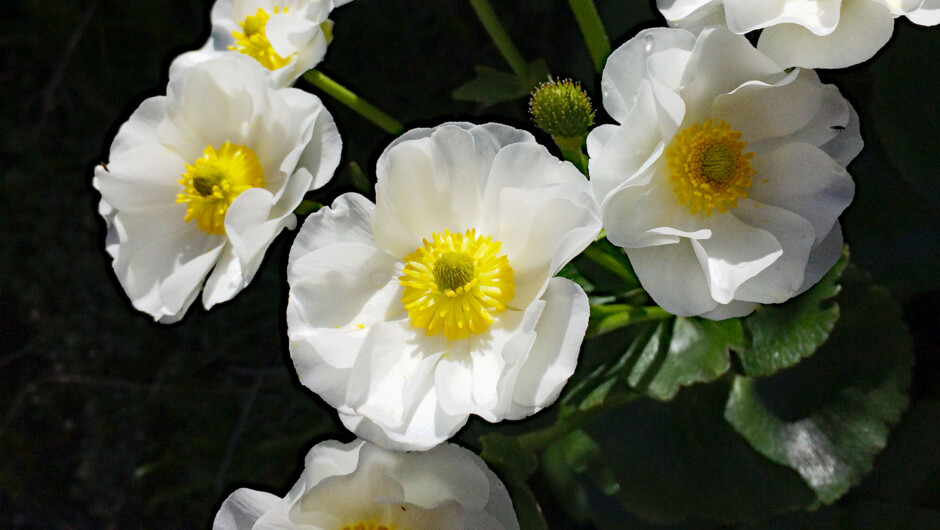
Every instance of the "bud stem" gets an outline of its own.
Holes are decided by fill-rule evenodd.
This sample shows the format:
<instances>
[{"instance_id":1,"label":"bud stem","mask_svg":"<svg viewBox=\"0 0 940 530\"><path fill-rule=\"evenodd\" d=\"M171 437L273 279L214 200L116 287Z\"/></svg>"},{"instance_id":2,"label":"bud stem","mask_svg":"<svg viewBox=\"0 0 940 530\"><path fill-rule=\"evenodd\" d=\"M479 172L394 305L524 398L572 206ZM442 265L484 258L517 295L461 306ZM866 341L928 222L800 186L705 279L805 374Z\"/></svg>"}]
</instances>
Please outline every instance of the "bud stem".
<instances>
[{"instance_id":1,"label":"bud stem","mask_svg":"<svg viewBox=\"0 0 940 530\"><path fill-rule=\"evenodd\" d=\"M527 64L518 50L513 43L503 27L488 0L469 0L479 19L495 44L516 75L522 79L528 79L529 69Z\"/></svg>"},{"instance_id":2,"label":"bud stem","mask_svg":"<svg viewBox=\"0 0 940 530\"><path fill-rule=\"evenodd\" d=\"M317 88L325 92L335 99L347 106L389 133L399 136L404 130L404 126L384 112L369 103L354 93L316 69L305 72L303 78Z\"/></svg>"},{"instance_id":3,"label":"bud stem","mask_svg":"<svg viewBox=\"0 0 940 530\"><path fill-rule=\"evenodd\" d=\"M552 138L561 151L563 158L573 164L587 177L587 173L588 159L584 153L582 148L585 140L585 136L571 137L563 137L553 135Z\"/></svg>"},{"instance_id":4,"label":"bud stem","mask_svg":"<svg viewBox=\"0 0 940 530\"><path fill-rule=\"evenodd\" d=\"M597 73L601 73L606 59L611 52L610 44L596 8L592 0L569 0L569 3L583 34Z\"/></svg>"}]
</instances>

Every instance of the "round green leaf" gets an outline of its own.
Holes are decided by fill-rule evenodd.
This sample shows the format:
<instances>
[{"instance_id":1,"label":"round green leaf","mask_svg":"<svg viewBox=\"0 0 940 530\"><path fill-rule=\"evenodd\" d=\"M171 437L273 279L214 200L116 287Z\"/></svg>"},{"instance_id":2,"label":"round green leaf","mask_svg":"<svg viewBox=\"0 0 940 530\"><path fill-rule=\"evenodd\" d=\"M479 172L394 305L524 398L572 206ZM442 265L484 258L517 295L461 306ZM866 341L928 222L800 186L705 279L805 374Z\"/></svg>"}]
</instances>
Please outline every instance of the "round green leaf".
<instances>
[{"instance_id":1,"label":"round green leaf","mask_svg":"<svg viewBox=\"0 0 940 530\"><path fill-rule=\"evenodd\" d=\"M731 383L721 380L709 384L683 388L671 402L639 400L611 411L588 425L584 430L598 446L603 457L602 465L607 467L619 486L611 489L609 482L598 486L614 490L613 497L629 512L651 522L670 524L682 521L707 520L729 524L760 521L773 514L805 508L814 501L813 493L794 471L771 462L755 451L723 420L722 413ZM595 469L590 475L600 475Z\"/></svg>"},{"instance_id":2,"label":"round green leaf","mask_svg":"<svg viewBox=\"0 0 940 530\"><path fill-rule=\"evenodd\" d=\"M911 339L901 319L900 310L886 290L872 284L859 272L850 268L843 276L844 292L837 298L844 312L826 344L813 356L792 369L767 378L756 379L737 377L725 411L726 419L753 447L773 461L796 470L814 491L821 502L831 504L864 477L870 468L874 457L885 445L890 427L897 422L908 403L907 391L913 359Z\"/></svg>"},{"instance_id":3,"label":"round green leaf","mask_svg":"<svg viewBox=\"0 0 940 530\"><path fill-rule=\"evenodd\" d=\"M745 344L742 326L739 319L717 321L695 318L677 318L658 323L651 334L640 335L625 354L624 375L631 386L657 399L670 400L675 396L680 387L714 380L726 372L730 366L729 353L730 349L743 349Z\"/></svg>"},{"instance_id":4,"label":"round green leaf","mask_svg":"<svg viewBox=\"0 0 940 530\"><path fill-rule=\"evenodd\" d=\"M794 365L813 353L828 337L839 317L839 306L829 301L839 293L840 286L836 283L848 261L848 254L844 249L842 257L816 285L803 294L783 304L763 306L744 320L744 325L751 337L750 346L738 355L743 373L749 376L765 376Z\"/></svg>"}]
</instances>

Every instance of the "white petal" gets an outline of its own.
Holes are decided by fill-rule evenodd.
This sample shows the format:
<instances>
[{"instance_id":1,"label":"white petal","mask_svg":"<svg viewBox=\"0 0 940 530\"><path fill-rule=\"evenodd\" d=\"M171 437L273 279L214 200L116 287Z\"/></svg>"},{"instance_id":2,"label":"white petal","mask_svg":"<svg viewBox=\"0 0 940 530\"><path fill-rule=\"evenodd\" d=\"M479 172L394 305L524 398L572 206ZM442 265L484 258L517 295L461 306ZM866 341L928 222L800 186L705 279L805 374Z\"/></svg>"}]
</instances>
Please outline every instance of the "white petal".
<instances>
[{"instance_id":1,"label":"white petal","mask_svg":"<svg viewBox=\"0 0 940 530\"><path fill-rule=\"evenodd\" d=\"M760 304L753 302L745 302L735 300L728 304L720 304L714 309L701 314L700 317L712 320L722 320L732 318L744 317L753 312Z\"/></svg>"},{"instance_id":2,"label":"white petal","mask_svg":"<svg viewBox=\"0 0 940 530\"><path fill-rule=\"evenodd\" d=\"M265 33L274 51L282 57L287 57L295 53L307 45L315 34L320 31L319 23L298 15L293 15L289 12L285 14L272 15L265 24Z\"/></svg>"},{"instance_id":3,"label":"white petal","mask_svg":"<svg viewBox=\"0 0 940 530\"><path fill-rule=\"evenodd\" d=\"M705 275L688 239L680 239L678 243L651 247L625 249L641 284L657 304L667 311L678 316L695 316L714 309L717 303L710 295Z\"/></svg>"},{"instance_id":4,"label":"white petal","mask_svg":"<svg viewBox=\"0 0 940 530\"><path fill-rule=\"evenodd\" d=\"M550 405L555 401L576 367L579 352L587 327L590 310L587 297L581 287L567 279L553 278L541 299L547 302L536 327L537 338L520 370L513 393L513 401L535 412Z\"/></svg>"},{"instance_id":5,"label":"white petal","mask_svg":"<svg viewBox=\"0 0 940 530\"><path fill-rule=\"evenodd\" d=\"M186 162L162 145L154 143L147 143L123 149L119 155L112 154L107 170L102 166L97 166L95 172L95 186L112 207L122 211L126 210L175 205L177 196L185 189L178 181L186 171L185 166Z\"/></svg>"},{"instance_id":6,"label":"white petal","mask_svg":"<svg viewBox=\"0 0 940 530\"><path fill-rule=\"evenodd\" d=\"M734 211L734 216L754 227L759 227L760 232L769 233L782 250L778 258L741 284L734 294L736 300L765 303L779 303L791 298L802 283L808 257L814 242L814 232L811 223L802 217L787 210L745 199L739 201L738 209Z\"/></svg>"},{"instance_id":7,"label":"white petal","mask_svg":"<svg viewBox=\"0 0 940 530\"><path fill-rule=\"evenodd\" d=\"M745 37L736 35L722 27L706 28L699 36L685 70L684 85L680 93L686 104L685 124L703 122L714 100L718 95L730 92L746 82L758 79L773 81L784 78L785 74L779 66L752 47Z\"/></svg>"},{"instance_id":8,"label":"white petal","mask_svg":"<svg viewBox=\"0 0 940 530\"><path fill-rule=\"evenodd\" d=\"M844 0L724 0L728 26L734 33L743 34L753 30L786 23L798 24L818 35L830 34L840 21L840 5Z\"/></svg>"},{"instance_id":9,"label":"white petal","mask_svg":"<svg viewBox=\"0 0 940 530\"><path fill-rule=\"evenodd\" d=\"M600 230L599 208L591 193L589 183L573 165L558 160L543 147L536 144L515 144L502 149L494 159L491 174L484 191L482 232L501 242L500 252L507 256L514 272L515 294L510 306L521 310L540 294L548 278L589 245Z\"/></svg>"},{"instance_id":10,"label":"white petal","mask_svg":"<svg viewBox=\"0 0 940 530\"><path fill-rule=\"evenodd\" d=\"M486 468L474 453L453 444L442 444L426 452L420 454L420 466L399 465L388 470L388 475L398 481L404 489L404 501L426 508L432 508L448 498L458 500L463 507L484 508L489 500L491 484L486 472Z\"/></svg>"},{"instance_id":11,"label":"white petal","mask_svg":"<svg viewBox=\"0 0 940 530\"><path fill-rule=\"evenodd\" d=\"M194 223L185 223L178 208L151 209L140 213L117 213L113 219L113 228L119 235L120 244L112 247L115 273L135 307L159 319L166 317L181 317L197 294L203 280L215 262L224 244L224 238L203 233L196 228Z\"/></svg>"},{"instance_id":12,"label":"white petal","mask_svg":"<svg viewBox=\"0 0 940 530\"><path fill-rule=\"evenodd\" d=\"M910 21L922 26L934 26L940 24L940 0L924 0L922 6L917 10L904 14Z\"/></svg>"},{"instance_id":13,"label":"white petal","mask_svg":"<svg viewBox=\"0 0 940 530\"><path fill-rule=\"evenodd\" d=\"M432 337L418 336L414 327L406 321L395 321L377 324L371 327L358 357L353 367L345 403L377 424L388 429L399 429L408 422L423 395L419 391L433 385L433 373L439 359L445 355L461 355L457 352L448 352L452 344L441 336Z\"/></svg>"},{"instance_id":14,"label":"white petal","mask_svg":"<svg viewBox=\"0 0 940 530\"><path fill-rule=\"evenodd\" d=\"M710 4L709 7L720 4L722 0L657 0L657 6L659 10L668 21L673 22L679 21L689 16L694 12Z\"/></svg>"},{"instance_id":15,"label":"white petal","mask_svg":"<svg viewBox=\"0 0 940 530\"><path fill-rule=\"evenodd\" d=\"M347 193L336 198L330 207L323 208L308 217L299 231L290 250L288 269L295 260L319 248L340 242L354 242L372 245L371 222L375 206L363 196L355 193Z\"/></svg>"},{"instance_id":16,"label":"white petal","mask_svg":"<svg viewBox=\"0 0 940 530\"><path fill-rule=\"evenodd\" d=\"M833 124L837 127L841 125L845 128L836 136L828 142L819 147L841 165L845 167L860 153L864 145L863 141L860 134L860 124L858 115L852 106L846 102L849 114L847 123L843 124Z\"/></svg>"},{"instance_id":17,"label":"white petal","mask_svg":"<svg viewBox=\"0 0 940 530\"><path fill-rule=\"evenodd\" d=\"M736 210L735 214L716 214L707 219L706 224L712 231L712 236L707 239L691 240L692 245L705 273L712 298L719 303L726 304L736 298L735 293L742 284L768 267L780 258L783 252L781 245L770 232L742 222L738 219ZM739 201L739 210L749 214L748 206ZM812 236L811 228L808 235Z\"/></svg>"},{"instance_id":18,"label":"white petal","mask_svg":"<svg viewBox=\"0 0 940 530\"><path fill-rule=\"evenodd\" d=\"M691 50L695 42L693 35L684 30L661 28L655 28L642 31L617 49L608 57L602 75L601 87L604 107L617 122L624 122L633 106L639 91L640 84L647 74L646 62L650 55L662 51L676 48L682 50ZM681 71L685 65L678 64L674 67Z\"/></svg>"},{"instance_id":19,"label":"white petal","mask_svg":"<svg viewBox=\"0 0 940 530\"><path fill-rule=\"evenodd\" d=\"M827 236L817 246L813 248L809 256L804 276L803 283L799 289L795 292L794 296L801 294L816 284L828 272L841 256L843 247L843 237L840 223L836 222Z\"/></svg>"},{"instance_id":20,"label":"white petal","mask_svg":"<svg viewBox=\"0 0 940 530\"><path fill-rule=\"evenodd\" d=\"M306 168L314 177L310 189L319 189L328 183L333 176L339 164L342 151L342 141L337 127L331 114L321 104L318 99L319 107L312 135L312 140L307 145L298 162L298 167Z\"/></svg>"},{"instance_id":21,"label":"white petal","mask_svg":"<svg viewBox=\"0 0 940 530\"><path fill-rule=\"evenodd\" d=\"M256 521L266 512L277 508L282 502L281 498L269 493L244 488L240 488L228 496L222 504L213 522L213 530L252 530Z\"/></svg>"},{"instance_id":22,"label":"white petal","mask_svg":"<svg viewBox=\"0 0 940 530\"><path fill-rule=\"evenodd\" d=\"M763 153L752 160L756 174L752 177L753 187L748 194L749 198L762 203L776 206L795 212L812 223L815 234L815 244L819 244L830 231L837 218L851 202L854 195L854 183L844 168L816 147L801 143L790 143L768 153Z\"/></svg>"},{"instance_id":23,"label":"white petal","mask_svg":"<svg viewBox=\"0 0 940 530\"><path fill-rule=\"evenodd\" d=\"M391 254L402 257L418 249L424 239L430 240L433 233L449 230L455 233L461 233L477 224L480 214L480 191L477 186L478 161L475 157L474 137L466 131L456 127L442 127L435 130L430 137L399 143L388 151L384 171L379 173L376 188L377 203L373 221L373 236L377 245Z\"/></svg>"},{"instance_id":24,"label":"white petal","mask_svg":"<svg viewBox=\"0 0 940 530\"><path fill-rule=\"evenodd\" d=\"M890 40L894 26L894 18L886 6L867 0L843 0L839 24L830 35L819 36L799 25L785 24L766 28L759 38L758 49L783 67L798 66L808 68L840 68L860 63L870 58Z\"/></svg>"},{"instance_id":25,"label":"white petal","mask_svg":"<svg viewBox=\"0 0 940 530\"><path fill-rule=\"evenodd\" d=\"M604 204L603 215L603 223L606 228L608 239L616 245L626 248L633 248L663 245L675 243L682 237L697 239L707 238L711 236L709 229L702 224L700 216L691 214L688 207L680 204L666 173L665 161L661 160L647 171L653 175L649 185L639 186L626 186L610 194Z\"/></svg>"},{"instance_id":26,"label":"white petal","mask_svg":"<svg viewBox=\"0 0 940 530\"><path fill-rule=\"evenodd\" d=\"M596 198L602 204L611 192L621 186L645 184L641 182L631 182L657 159L656 154L664 143L663 137L659 133L659 121L650 83L644 80L639 86L639 93L634 105L621 126L605 125L594 129L587 137L587 150L590 158L589 165L590 181ZM651 173L646 172L647 179Z\"/></svg>"},{"instance_id":27,"label":"white petal","mask_svg":"<svg viewBox=\"0 0 940 530\"><path fill-rule=\"evenodd\" d=\"M422 390L423 394L409 421L399 430L385 429L363 416L346 414L340 411L339 416L345 427L360 437L378 445L398 451L427 450L449 439L465 424L468 418L466 415L448 415L440 409L434 386Z\"/></svg>"},{"instance_id":28,"label":"white petal","mask_svg":"<svg viewBox=\"0 0 940 530\"><path fill-rule=\"evenodd\" d=\"M358 466L360 453L366 442L358 439L352 442L344 444L334 440L327 440L312 447L305 457L305 467L302 477L307 488L312 488L328 477L336 475L347 475L354 472ZM286 498L293 499L290 493Z\"/></svg>"}]
</instances>

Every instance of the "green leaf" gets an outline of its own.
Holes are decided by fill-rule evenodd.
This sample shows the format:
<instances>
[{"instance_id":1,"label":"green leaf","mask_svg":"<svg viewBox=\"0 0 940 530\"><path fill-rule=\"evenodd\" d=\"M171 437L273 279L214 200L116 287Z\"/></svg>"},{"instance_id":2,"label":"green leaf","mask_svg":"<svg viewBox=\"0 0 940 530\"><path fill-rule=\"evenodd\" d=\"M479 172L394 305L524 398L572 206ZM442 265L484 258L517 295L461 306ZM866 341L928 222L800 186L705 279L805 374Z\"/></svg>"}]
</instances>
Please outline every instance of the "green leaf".
<instances>
[{"instance_id":1,"label":"green leaf","mask_svg":"<svg viewBox=\"0 0 940 530\"><path fill-rule=\"evenodd\" d=\"M527 96L532 92L536 85L549 79L550 75L546 62L540 59L535 61L528 66L528 74L525 78L512 74L506 73L484 66L479 65L474 67L477 77L469 82L459 87L452 93L452 97L457 100L472 101L480 102L487 106Z\"/></svg>"},{"instance_id":2,"label":"green leaf","mask_svg":"<svg viewBox=\"0 0 940 530\"><path fill-rule=\"evenodd\" d=\"M627 304L608 304L600 305L592 304L590 308L590 318L587 335L592 336L608 333L638 323L671 318L670 314L657 306L635 306Z\"/></svg>"},{"instance_id":3,"label":"green leaf","mask_svg":"<svg viewBox=\"0 0 940 530\"><path fill-rule=\"evenodd\" d=\"M750 376L765 376L794 365L813 353L828 337L839 317L839 306L829 301L839 293L840 288L836 283L848 261L848 252L845 248L841 258L817 284L805 293L783 304L763 306L744 320L744 325L751 337L751 345L738 355L744 374Z\"/></svg>"},{"instance_id":4,"label":"green leaf","mask_svg":"<svg viewBox=\"0 0 940 530\"><path fill-rule=\"evenodd\" d=\"M908 403L907 391L912 363L912 343L897 306L887 291L870 283L857 269L848 268L843 276L844 291L837 297L844 313L827 341L815 355L791 369L765 379L737 377L725 411L726 419L753 447L773 461L796 470L813 489L821 503L832 503L866 475L875 456L885 445L890 427L896 423Z\"/></svg>"},{"instance_id":5,"label":"green leaf","mask_svg":"<svg viewBox=\"0 0 940 530\"><path fill-rule=\"evenodd\" d=\"M729 354L730 349L742 349L745 344L742 325L738 319L717 321L695 318L676 318L672 321L661 321L647 338L641 337L632 344L625 355L626 361L624 375L631 386L657 399L666 400L672 399L681 387L701 382L712 381L726 372L730 367Z\"/></svg>"},{"instance_id":6,"label":"green leaf","mask_svg":"<svg viewBox=\"0 0 940 530\"><path fill-rule=\"evenodd\" d=\"M530 529L547 529L547 524L536 499L527 482L529 476L533 474L538 465L538 460L535 454L522 448L516 439L495 433L491 433L480 437L483 448L480 455L489 465L505 484L510 494L521 528Z\"/></svg>"},{"instance_id":7,"label":"green leaf","mask_svg":"<svg viewBox=\"0 0 940 530\"><path fill-rule=\"evenodd\" d=\"M323 205L315 201L307 200L306 199L301 201L301 202L293 212L297 215L306 215L319 210Z\"/></svg>"},{"instance_id":8,"label":"green leaf","mask_svg":"<svg viewBox=\"0 0 940 530\"><path fill-rule=\"evenodd\" d=\"M619 488L619 484L605 461L601 448L583 430L576 430L557 443L551 446L542 453L540 470L547 480L549 486L557 498L566 500L561 505L567 514L576 521L583 523L589 521L592 513L590 494L586 484L581 480L580 475L587 473L606 495L614 495Z\"/></svg>"},{"instance_id":9,"label":"green leaf","mask_svg":"<svg viewBox=\"0 0 940 530\"><path fill-rule=\"evenodd\" d=\"M770 462L754 450L724 421L722 414L730 384L725 378L710 384L683 388L671 402L639 400L610 411L585 426L584 431L598 448L597 452L612 478L598 481L596 474L589 475L599 488L611 492L620 505L632 514L652 522L670 524L688 520L712 520L728 524L759 521L771 514L804 508L814 501L813 493L794 471ZM577 459L571 466L574 473L578 466ZM610 483L620 486L613 492Z\"/></svg>"}]
</instances>

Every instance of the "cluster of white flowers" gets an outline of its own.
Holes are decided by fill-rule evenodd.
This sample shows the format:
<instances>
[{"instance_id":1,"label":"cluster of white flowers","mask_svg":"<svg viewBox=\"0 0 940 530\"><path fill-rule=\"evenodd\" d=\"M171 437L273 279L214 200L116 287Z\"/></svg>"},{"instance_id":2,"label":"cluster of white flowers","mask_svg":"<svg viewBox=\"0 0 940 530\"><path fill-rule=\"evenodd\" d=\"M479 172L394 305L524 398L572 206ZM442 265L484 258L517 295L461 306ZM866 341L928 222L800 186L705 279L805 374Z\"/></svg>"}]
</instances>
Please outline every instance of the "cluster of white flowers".
<instances>
[{"instance_id":1,"label":"cluster of white flowers","mask_svg":"<svg viewBox=\"0 0 940 530\"><path fill-rule=\"evenodd\" d=\"M940 0L659 0L659 7L674 28L645 29L609 56L602 76L603 106L616 123L595 127L587 137L590 181L571 163L560 161L526 132L505 125L454 123L409 131L392 142L377 160L376 202L351 192L307 218L289 254L287 324L291 356L300 381L336 409L344 425L362 439L346 446L327 441L311 449L303 476L285 498L241 488L224 501L214 528L518 528L506 489L476 455L445 443L475 414L490 422L527 417L552 404L575 369L590 314L587 295L577 283L554 276L604 230L608 239L625 250L643 286L657 304L675 315L721 319L746 315L759 305L784 302L814 285L837 260L843 245L838 217L853 199L854 183L844 168L862 149L857 114L834 86L822 84L810 67L840 67L867 59L890 37L894 18L903 15L920 25L940 22ZM146 100L115 135L108 162L97 167L94 176L115 274L135 307L162 322L179 321L201 291L205 308L230 299L250 283L274 237L297 224L294 213L306 193L327 184L339 164L342 143L332 118L317 97L289 86L323 58L332 35L331 10L351 0L218 0L211 12L212 35L202 49L183 54L172 63L167 94ZM741 34L763 28L756 48Z\"/></svg>"}]
</instances>

